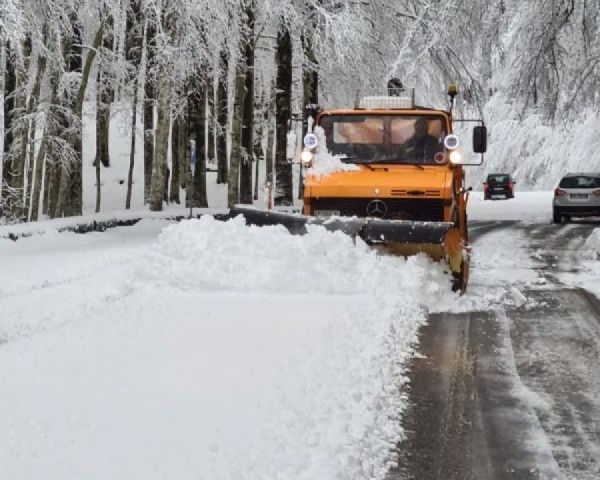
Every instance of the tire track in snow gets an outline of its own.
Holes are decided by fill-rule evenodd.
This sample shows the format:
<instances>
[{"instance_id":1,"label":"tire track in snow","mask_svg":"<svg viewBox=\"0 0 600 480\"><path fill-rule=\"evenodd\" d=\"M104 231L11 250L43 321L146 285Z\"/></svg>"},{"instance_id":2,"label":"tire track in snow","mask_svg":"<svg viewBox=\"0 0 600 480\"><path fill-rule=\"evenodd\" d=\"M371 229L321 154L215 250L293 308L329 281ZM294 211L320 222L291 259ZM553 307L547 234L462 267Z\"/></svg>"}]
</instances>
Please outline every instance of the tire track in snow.
<instances>
[{"instance_id":1,"label":"tire track in snow","mask_svg":"<svg viewBox=\"0 0 600 480\"><path fill-rule=\"evenodd\" d=\"M550 376L547 371L529 373L523 370L523 361L536 347L523 345L517 331L539 321L541 339L545 338L544 302L536 302L535 295L547 295L551 298L566 289L553 275L556 269L572 270L577 251L593 227L586 223L564 225L542 224L525 224L518 222L471 222L471 242L475 250L488 234L507 229L523 240L503 242L496 238L493 248L503 249L493 260L499 267L511 271L501 263L503 258L512 259L506 265L513 265L515 249L519 249L524 262L517 261L518 269L534 271L546 278L538 288L530 275L528 280L519 280L521 273L506 277L503 284L472 284L471 290L483 295L490 289L504 289L507 293L517 285L529 300L519 308L512 299L505 298L507 312L501 303L489 304L487 313L444 314L430 317L429 325L422 329L420 346L423 357L416 358L411 365L410 406L403 422L408 436L399 446L399 466L389 474L388 480L424 479L552 479L575 478L585 480L600 477L600 473L591 459L600 459L596 446L600 441L596 436L594 416L600 402L600 394L590 403L576 398L578 389L564 378ZM586 291L579 291L575 295L585 297L590 315L580 317L587 329L587 333L579 332L578 339L588 338L588 351L597 357L600 350L600 320L598 306ZM467 350L473 366L471 378L451 373L460 370L453 358L458 358ZM549 392L535 391L539 375L549 382ZM492 264L476 262L473 268L484 276ZM452 393L460 390L459 385L467 386L472 395L461 398ZM583 375L581 381L588 379L593 383L600 377L591 370ZM554 424L548 422L546 413L552 404L556 411ZM460 341L452 328L468 332L467 338ZM598 359L590 357L581 365L598 365ZM581 395L592 395L598 384ZM447 413L469 411L467 416ZM569 392L570 398L559 395L565 391ZM593 320L593 325L585 324L586 318ZM562 428L564 439L556 432ZM570 372L567 364L561 371ZM534 262L526 262L530 255Z\"/></svg>"},{"instance_id":2,"label":"tire track in snow","mask_svg":"<svg viewBox=\"0 0 600 480\"><path fill-rule=\"evenodd\" d=\"M575 478L581 480L592 480L600 477L600 388L600 375L597 367L600 360L600 323L597 299L591 298L589 293L582 289L527 290L526 295L533 300L533 308L524 308L511 312L512 322L511 336L515 345L515 357L519 374L537 402L538 415L552 446L555 458L566 478Z\"/></svg>"}]
</instances>

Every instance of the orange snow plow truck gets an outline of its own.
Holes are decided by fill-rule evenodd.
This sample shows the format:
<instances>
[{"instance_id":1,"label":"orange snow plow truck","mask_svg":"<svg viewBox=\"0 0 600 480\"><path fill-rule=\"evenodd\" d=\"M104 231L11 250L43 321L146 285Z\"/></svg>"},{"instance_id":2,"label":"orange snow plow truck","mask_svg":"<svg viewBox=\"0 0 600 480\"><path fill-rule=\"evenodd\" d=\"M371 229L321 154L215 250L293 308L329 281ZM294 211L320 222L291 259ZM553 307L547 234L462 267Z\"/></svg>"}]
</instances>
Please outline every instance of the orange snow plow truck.
<instances>
[{"instance_id":1,"label":"orange snow plow truck","mask_svg":"<svg viewBox=\"0 0 600 480\"><path fill-rule=\"evenodd\" d=\"M306 224L320 224L330 230L340 230L394 254L412 255L422 251L437 260L446 261L452 273L452 289L465 292L469 275L469 248L466 210L469 191L465 184L465 165L481 165L487 144L486 128L482 120L454 119L452 109L457 91L455 84L448 87L449 110L438 110L415 105L413 92L389 89L387 96L365 97L352 109L321 110L317 105L307 105L304 144L301 160L304 165L304 194L303 215L238 208L231 210L233 215L243 214L248 224L261 225L283 224L293 233L304 233ZM472 139L466 143L454 133L454 123L473 122ZM338 162L339 167L325 172L317 166L322 156L330 163ZM473 152L481 155L477 162L466 162Z\"/></svg>"}]
</instances>

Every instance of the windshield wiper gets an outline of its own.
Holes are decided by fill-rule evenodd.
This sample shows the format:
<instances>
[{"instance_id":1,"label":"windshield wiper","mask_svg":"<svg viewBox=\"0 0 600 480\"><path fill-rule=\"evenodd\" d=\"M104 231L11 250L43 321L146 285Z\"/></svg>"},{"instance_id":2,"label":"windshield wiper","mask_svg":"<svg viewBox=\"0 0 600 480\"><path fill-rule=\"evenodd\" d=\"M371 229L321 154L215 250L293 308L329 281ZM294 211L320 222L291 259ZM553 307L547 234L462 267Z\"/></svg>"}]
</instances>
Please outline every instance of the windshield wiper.
<instances>
[{"instance_id":1,"label":"windshield wiper","mask_svg":"<svg viewBox=\"0 0 600 480\"><path fill-rule=\"evenodd\" d=\"M390 158L386 159L380 159L371 161L370 163L378 163L376 164L384 163L388 163L406 165L411 165L416 167L422 170L424 170L423 166L417 163L408 161L407 160L406 158Z\"/></svg>"},{"instance_id":2,"label":"windshield wiper","mask_svg":"<svg viewBox=\"0 0 600 480\"><path fill-rule=\"evenodd\" d=\"M340 159L342 163L344 163L359 164L364 165L371 170L375 170L368 164L373 162L369 160L360 159L357 157L344 157Z\"/></svg>"},{"instance_id":3,"label":"windshield wiper","mask_svg":"<svg viewBox=\"0 0 600 480\"><path fill-rule=\"evenodd\" d=\"M421 170L425 170L423 166L420 164L412 162L407 162L403 164L415 166Z\"/></svg>"},{"instance_id":4,"label":"windshield wiper","mask_svg":"<svg viewBox=\"0 0 600 480\"><path fill-rule=\"evenodd\" d=\"M419 164L414 162L410 162L405 158L399 158L371 159L372 160L365 159L361 159L357 157L345 157L340 160L344 163L351 163L364 165L371 169L370 165L377 164L392 164L411 165L416 167L421 170L425 170L423 166Z\"/></svg>"}]
</instances>

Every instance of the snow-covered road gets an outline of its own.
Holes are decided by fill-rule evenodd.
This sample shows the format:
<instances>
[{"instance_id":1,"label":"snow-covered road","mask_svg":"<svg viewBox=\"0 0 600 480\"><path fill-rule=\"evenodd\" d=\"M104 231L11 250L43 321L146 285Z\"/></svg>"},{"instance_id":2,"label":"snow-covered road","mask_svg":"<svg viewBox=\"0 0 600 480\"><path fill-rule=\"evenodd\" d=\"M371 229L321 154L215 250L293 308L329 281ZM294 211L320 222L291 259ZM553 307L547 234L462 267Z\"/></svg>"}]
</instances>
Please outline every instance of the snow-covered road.
<instances>
[{"instance_id":1,"label":"snow-covered road","mask_svg":"<svg viewBox=\"0 0 600 480\"><path fill-rule=\"evenodd\" d=\"M600 354L600 301L590 292L598 290L598 246L590 235L598 225L588 221L577 221L569 225L531 224L508 221L476 221L471 226L473 245L473 275L467 297L485 298L488 305L462 310L458 308L439 308L420 332L419 353L410 363L409 407L402 420L408 436L400 445L400 468L393 470L387 480L405 480L415 478L457 480L468 478L491 480L510 478L545 480L572 479L598 479L600 474L600 426L597 420L600 416L600 376L596 365Z\"/></svg>"},{"instance_id":2,"label":"snow-covered road","mask_svg":"<svg viewBox=\"0 0 600 480\"><path fill-rule=\"evenodd\" d=\"M108 478L247 479L405 479L424 471L477 471L479 478L504 478L493 474L495 468L534 469L540 478L569 478L572 473L592 479L600 462L590 443L598 432L591 417L600 411L600 400L593 396L600 381L593 371L594 342L569 343L563 318L593 339L587 317L573 313L575 299L553 307L544 298L559 288L568 297L571 286L599 292L597 234L583 244L595 225L584 223L562 226L548 224L547 194L530 194L514 201L483 202L475 196L472 205L473 268L469 291L463 298L451 293L445 267L420 256L405 259L378 255L360 242L316 228L304 237L292 237L282 228L247 228L238 221L223 223L208 218L172 224L159 220L144 220L135 226L82 235L51 232L0 244L0 472L9 479L103 479ZM481 461L473 467L464 444L466 437L480 446ZM575 379L582 388L578 395L560 395L560 388ZM557 349L567 361L561 368L550 368ZM440 395L443 401L414 399L418 393ZM415 441L412 424L426 436ZM586 411L578 417L572 412L584 404ZM526 217L532 224L517 221L527 207ZM541 382L531 362L546 375ZM442 393L446 387L452 393L447 402ZM552 342L543 340L552 327ZM480 401L472 410L469 398Z\"/></svg>"}]
</instances>

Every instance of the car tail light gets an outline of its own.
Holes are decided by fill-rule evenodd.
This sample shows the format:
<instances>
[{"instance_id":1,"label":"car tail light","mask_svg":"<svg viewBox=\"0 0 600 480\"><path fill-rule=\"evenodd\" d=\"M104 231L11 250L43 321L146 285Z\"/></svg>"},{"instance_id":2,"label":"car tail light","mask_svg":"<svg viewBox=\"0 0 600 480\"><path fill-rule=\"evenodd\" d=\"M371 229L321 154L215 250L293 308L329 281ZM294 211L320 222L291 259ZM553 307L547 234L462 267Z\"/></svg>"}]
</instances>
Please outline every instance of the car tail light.
<instances>
[{"instance_id":1,"label":"car tail light","mask_svg":"<svg viewBox=\"0 0 600 480\"><path fill-rule=\"evenodd\" d=\"M487 183L484 183L484 190L488 190L489 186Z\"/></svg>"},{"instance_id":2,"label":"car tail light","mask_svg":"<svg viewBox=\"0 0 600 480\"><path fill-rule=\"evenodd\" d=\"M600 196L600 189L596 189L598 190L594 190L593 193L592 191L593 195L598 196Z\"/></svg>"},{"instance_id":3,"label":"car tail light","mask_svg":"<svg viewBox=\"0 0 600 480\"><path fill-rule=\"evenodd\" d=\"M566 193L566 191L559 188L556 188L554 192L554 194L556 197L565 195Z\"/></svg>"}]
</instances>

